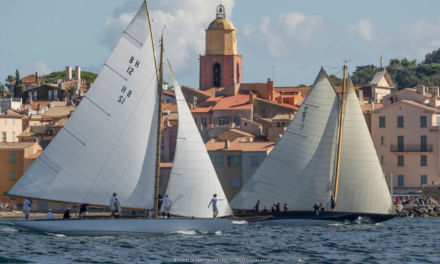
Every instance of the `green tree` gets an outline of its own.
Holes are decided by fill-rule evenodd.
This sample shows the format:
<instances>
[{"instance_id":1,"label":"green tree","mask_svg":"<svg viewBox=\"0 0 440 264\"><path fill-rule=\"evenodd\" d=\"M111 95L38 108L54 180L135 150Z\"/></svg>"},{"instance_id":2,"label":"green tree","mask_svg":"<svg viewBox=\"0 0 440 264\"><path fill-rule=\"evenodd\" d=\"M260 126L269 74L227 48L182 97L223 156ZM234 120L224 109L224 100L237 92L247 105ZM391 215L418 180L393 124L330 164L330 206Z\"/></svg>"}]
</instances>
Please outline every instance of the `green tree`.
<instances>
[{"instance_id":1,"label":"green tree","mask_svg":"<svg viewBox=\"0 0 440 264\"><path fill-rule=\"evenodd\" d=\"M402 60L401 60L400 64L405 68L411 67L415 67L417 66L416 64L416 60L410 61L405 58Z\"/></svg>"},{"instance_id":2,"label":"green tree","mask_svg":"<svg viewBox=\"0 0 440 264\"><path fill-rule=\"evenodd\" d=\"M355 72L353 72L352 79L354 86L364 86L369 85L371 81L379 70L376 66L372 65L368 65L364 66L357 66Z\"/></svg>"},{"instance_id":3,"label":"green tree","mask_svg":"<svg viewBox=\"0 0 440 264\"><path fill-rule=\"evenodd\" d=\"M18 84L20 85L16 85L15 88L14 93L14 97L19 98L17 97L21 97L24 96L22 95L27 93L24 93L23 93L25 89L25 85L23 84Z\"/></svg>"},{"instance_id":4,"label":"green tree","mask_svg":"<svg viewBox=\"0 0 440 264\"><path fill-rule=\"evenodd\" d=\"M4 95L5 89L4 85L0 82L0 98L4 98Z\"/></svg>"},{"instance_id":5,"label":"green tree","mask_svg":"<svg viewBox=\"0 0 440 264\"><path fill-rule=\"evenodd\" d=\"M16 69L15 78L16 82L15 84L13 94L14 92L14 97L21 97L22 93L25 89L25 88L21 79L20 76L18 69Z\"/></svg>"},{"instance_id":6,"label":"green tree","mask_svg":"<svg viewBox=\"0 0 440 264\"><path fill-rule=\"evenodd\" d=\"M440 63L440 47L439 49L425 55L425 59L421 64L439 63Z\"/></svg>"},{"instance_id":7,"label":"green tree","mask_svg":"<svg viewBox=\"0 0 440 264\"><path fill-rule=\"evenodd\" d=\"M75 87L71 86L66 89L66 93L68 94L69 98L69 100L71 100L73 95L75 92Z\"/></svg>"},{"instance_id":8,"label":"green tree","mask_svg":"<svg viewBox=\"0 0 440 264\"><path fill-rule=\"evenodd\" d=\"M15 79L12 75L8 75L6 79L5 80L6 84L10 83L14 81L15 81Z\"/></svg>"},{"instance_id":9,"label":"green tree","mask_svg":"<svg viewBox=\"0 0 440 264\"><path fill-rule=\"evenodd\" d=\"M343 79L342 81L342 79L338 77L333 74L329 76L335 86L342 86Z\"/></svg>"}]
</instances>

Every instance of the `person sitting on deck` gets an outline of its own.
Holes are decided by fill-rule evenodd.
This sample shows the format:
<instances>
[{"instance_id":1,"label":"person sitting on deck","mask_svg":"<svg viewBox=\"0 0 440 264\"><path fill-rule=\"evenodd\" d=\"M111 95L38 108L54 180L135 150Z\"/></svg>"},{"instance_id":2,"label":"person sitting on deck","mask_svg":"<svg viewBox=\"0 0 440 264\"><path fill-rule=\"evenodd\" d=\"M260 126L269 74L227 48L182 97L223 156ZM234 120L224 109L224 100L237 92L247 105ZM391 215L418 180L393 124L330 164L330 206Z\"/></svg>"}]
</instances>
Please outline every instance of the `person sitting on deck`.
<instances>
[{"instance_id":1,"label":"person sitting on deck","mask_svg":"<svg viewBox=\"0 0 440 264\"><path fill-rule=\"evenodd\" d=\"M89 204L79 204L80 208L79 216L80 218L86 215L88 215L88 211L87 206L91 205Z\"/></svg>"},{"instance_id":2,"label":"person sitting on deck","mask_svg":"<svg viewBox=\"0 0 440 264\"><path fill-rule=\"evenodd\" d=\"M312 210L316 213L317 217L319 215L320 207L318 203L316 203L312 208Z\"/></svg>"},{"instance_id":3,"label":"person sitting on deck","mask_svg":"<svg viewBox=\"0 0 440 264\"><path fill-rule=\"evenodd\" d=\"M110 218L113 218L117 210L116 198L117 194L116 192L114 193L113 193L112 197L111 197L109 205L111 212Z\"/></svg>"},{"instance_id":4,"label":"person sitting on deck","mask_svg":"<svg viewBox=\"0 0 440 264\"><path fill-rule=\"evenodd\" d=\"M212 203L213 209L213 218L216 219L218 215L219 212L218 211L217 202L220 201L224 200L226 199L226 195L224 199L217 198L217 194L212 195L214 196L211 200L208 206L208 209Z\"/></svg>"},{"instance_id":5,"label":"person sitting on deck","mask_svg":"<svg viewBox=\"0 0 440 264\"><path fill-rule=\"evenodd\" d=\"M278 204L274 207L276 207L276 212L281 212L280 205L279 201Z\"/></svg>"},{"instance_id":6,"label":"person sitting on deck","mask_svg":"<svg viewBox=\"0 0 440 264\"><path fill-rule=\"evenodd\" d=\"M255 211L258 213L260 213L261 212L260 207L260 201L259 199L255 207Z\"/></svg>"},{"instance_id":7,"label":"person sitting on deck","mask_svg":"<svg viewBox=\"0 0 440 264\"><path fill-rule=\"evenodd\" d=\"M287 203L284 204L283 212L288 212L289 210L289 206L288 208Z\"/></svg>"},{"instance_id":8,"label":"person sitting on deck","mask_svg":"<svg viewBox=\"0 0 440 264\"><path fill-rule=\"evenodd\" d=\"M265 206L263 210L263 213L267 213L268 211L267 206Z\"/></svg>"},{"instance_id":9,"label":"person sitting on deck","mask_svg":"<svg viewBox=\"0 0 440 264\"><path fill-rule=\"evenodd\" d=\"M324 212L325 209L322 203L320 203L320 211L323 212Z\"/></svg>"},{"instance_id":10,"label":"person sitting on deck","mask_svg":"<svg viewBox=\"0 0 440 264\"><path fill-rule=\"evenodd\" d=\"M70 212L71 208L69 207L67 207L67 209L64 214L63 217L63 219L70 219Z\"/></svg>"},{"instance_id":11,"label":"person sitting on deck","mask_svg":"<svg viewBox=\"0 0 440 264\"><path fill-rule=\"evenodd\" d=\"M47 214L46 215L46 219L54 219L54 216L51 209L49 209Z\"/></svg>"},{"instance_id":12,"label":"person sitting on deck","mask_svg":"<svg viewBox=\"0 0 440 264\"><path fill-rule=\"evenodd\" d=\"M272 212L275 212L276 208L274 203L272 206Z\"/></svg>"},{"instance_id":13,"label":"person sitting on deck","mask_svg":"<svg viewBox=\"0 0 440 264\"><path fill-rule=\"evenodd\" d=\"M167 218L170 218L170 212L172 204L172 202L170 198L168 197L168 193L167 195L166 193L165 198L161 199L158 199L158 201L163 201L164 205L164 208L162 214L163 212L163 218L165 218L165 214L167 214Z\"/></svg>"}]
</instances>

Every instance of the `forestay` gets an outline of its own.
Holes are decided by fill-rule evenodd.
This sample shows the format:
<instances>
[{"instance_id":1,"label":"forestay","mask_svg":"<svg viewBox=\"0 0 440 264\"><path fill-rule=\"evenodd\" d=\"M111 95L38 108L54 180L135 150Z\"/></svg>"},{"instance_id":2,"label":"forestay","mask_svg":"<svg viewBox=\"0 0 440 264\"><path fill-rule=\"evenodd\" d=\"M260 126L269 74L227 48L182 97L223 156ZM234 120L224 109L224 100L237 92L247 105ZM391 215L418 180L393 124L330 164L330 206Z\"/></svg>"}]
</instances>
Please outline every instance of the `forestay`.
<instances>
[{"instance_id":1,"label":"forestay","mask_svg":"<svg viewBox=\"0 0 440 264\"><path fill-rule=\"evenodd\" d=\"M343 125L341 155L340 161L341 167L339 178L339 182L337 202L337 211L355 212L376 213L384 214L392 213L392 203L390 195L380 163L367 126L350 77L347 82L347 98L345 115Z\"/></svg>"},{"instance_id":2,"label":"forestay","mask_svg":"<svg viewBox=\"0 0 440 264\"><path fill-rule=\"evenodd\" d=\"M135 16L122 35L116 47L104 65L96 80L74 113L55 138L17 183L9 192L10 195L29 196L33 198L76 203L83 202L95 205L107 206L112 193L116 191L123 208L153 209L155 154L157 119L157 81L154 57L145 2Z\"/></svg>"},{"instance_id":3,"label":"forestay","mask_svg":"<svg viewBox=\"0 0 440 264\"><path fill-rule=\"evenodd\" d=\"M259 199L263 205L269 207L274 203L287 203L291 210L310 210L315 202L328 202L332 189L332 181L335 165L335 160L340 105L340 100L325 71L322 68L308 95L302 104L296 115L274 148L247 182L239 193L231 202L231 207L235 209L252 209Z\"/></svg>"},{"instance_id":4,"label":"forestay","mask_svg":"<svg viewBox=\"0 0 440 264\"><path fill-rule=\"evenodd\" d=\"M177 103L179 117L178 120L178 130L175 155L167 189L167 193L172 201L171 215L201 218L212 217L212 207L208 210L208 205L215 192L219 198L224 198L225 195L207 151L180 87L170 65L170 69ZM227 200L218 202L219 216L233 215Z\"/></svg>"}]
</instances>

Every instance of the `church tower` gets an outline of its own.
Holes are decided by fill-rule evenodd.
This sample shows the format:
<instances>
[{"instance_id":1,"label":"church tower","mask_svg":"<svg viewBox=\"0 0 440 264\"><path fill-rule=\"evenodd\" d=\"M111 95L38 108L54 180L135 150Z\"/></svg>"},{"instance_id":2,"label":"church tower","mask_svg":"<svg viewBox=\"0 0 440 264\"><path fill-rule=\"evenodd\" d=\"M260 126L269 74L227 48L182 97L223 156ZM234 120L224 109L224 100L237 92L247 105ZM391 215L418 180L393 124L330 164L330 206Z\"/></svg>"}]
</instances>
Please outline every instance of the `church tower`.
<instances>
[{"instance_id":1,"label":"church tower","mask_svg":"<svg viewBox=\"0 0 440 264\"><path fill-rule=\"evenodd\" d=\"M241 64L242 60L241 55L237 55L237 32L232 23L225 18L225 9L223 5L217 6L216 19L211 23L206 31L206 38L205 55L200 55L200 79L199 88L202 90L208 89L214 87L226 87L236 83L241 83L242 78L241 75Z\"/></svg>"}]
</instances>

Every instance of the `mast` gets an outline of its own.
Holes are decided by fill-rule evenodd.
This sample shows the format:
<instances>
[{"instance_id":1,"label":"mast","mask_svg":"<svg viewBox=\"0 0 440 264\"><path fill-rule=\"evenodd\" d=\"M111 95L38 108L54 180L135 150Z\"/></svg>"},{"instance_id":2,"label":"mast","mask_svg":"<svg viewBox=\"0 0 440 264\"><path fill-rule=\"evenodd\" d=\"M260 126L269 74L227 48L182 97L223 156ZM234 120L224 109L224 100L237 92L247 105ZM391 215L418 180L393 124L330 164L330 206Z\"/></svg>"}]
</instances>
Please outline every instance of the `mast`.
<instances>
[{"instance_id":1,"label":"mast","mask_svg":"<svg viewBox=\"0 0 440 264\"><path fill-rule=\"evenodd\" d=\"M346 86L346 75L347 67L345 62L344 67L343 83L342 87L341 98L342 106L340 112L340 123L338 139L337 161L336 166L335 180L334 197L335 201L337 201L338 184L340 168L340 158L341 154L342 138L343 123L344 119L345 107L344 93Z\"/></svg>"},{"instance_id":2,"label":"mast","mask_svg":"<svg viewBox=\"0 0 440 264\"><path fill-rule=\"evenodd\" d=\"M163 32L161 36L160 67L159 69L160 75L158 86L159 101L158 108L158 118L157 137L156 160L156 167L155 182L154 213L154 218L157 218L159 209L158 206L159 184L160 168L160 163L161 141L161 136L162 114L162 98L163 76L163 49L164 45L163 38Z\"/></svg>"}]
</instances>

